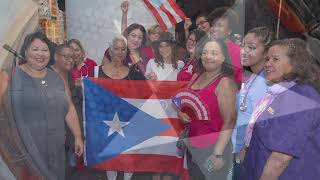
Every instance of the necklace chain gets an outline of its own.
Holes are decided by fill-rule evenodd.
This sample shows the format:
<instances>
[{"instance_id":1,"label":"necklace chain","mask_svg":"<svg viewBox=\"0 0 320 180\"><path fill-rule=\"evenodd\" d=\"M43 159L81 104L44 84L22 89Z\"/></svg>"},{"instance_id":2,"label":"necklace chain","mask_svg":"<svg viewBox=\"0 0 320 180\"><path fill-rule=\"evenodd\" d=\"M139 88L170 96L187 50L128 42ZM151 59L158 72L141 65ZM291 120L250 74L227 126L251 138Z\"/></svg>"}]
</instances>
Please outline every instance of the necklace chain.
<instances>
[{"instance_id":1,"label":"necklace chain","mask_svg":"<svg viewBox=\"0 0 320 180\"><path fill-rule=\"evenodd\" d=\"M246 89L245 95L244 96L241 101L240 106L240 110L243 112L245 112L247 109L246 101L248 94L250 90L250 89L254 83L254 82L260 74L261 74L262 70L260 72L256 74L251 74L256 76L251 80L250 81L251 77L249 79L249 85L247 85L247 86L243 84L245 86L242 88Z\"/></svg>"}]
</instances>

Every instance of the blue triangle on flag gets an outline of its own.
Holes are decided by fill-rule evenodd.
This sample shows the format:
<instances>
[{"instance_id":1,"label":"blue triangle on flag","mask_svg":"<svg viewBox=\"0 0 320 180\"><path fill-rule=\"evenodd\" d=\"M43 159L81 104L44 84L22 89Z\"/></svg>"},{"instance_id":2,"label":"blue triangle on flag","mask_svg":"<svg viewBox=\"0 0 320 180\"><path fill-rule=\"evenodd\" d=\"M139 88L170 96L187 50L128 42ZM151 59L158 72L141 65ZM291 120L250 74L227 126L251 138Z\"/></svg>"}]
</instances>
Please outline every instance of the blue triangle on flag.
<instances>
[{"instance_id":1,"label":"blue triangle on flag","mask_svg":"<svg viewBox=\"0 0 320 180\"><path fill-rule=\"evenodd\" d=\"M122 98L111 93L106 89L89 79L83 79L84 87L85 124L86 140L86 157L87 165L91 166L112 158L120 154L130 148L169 129L171 127L164 123L159 119L153 117L125 101ZM108 134L110 127L103 121L112 121L114 118L117 112L120 122L129 122L129 124L122 128L124 137L117 132L113 132L109 137Z\"/></svg>"}]
</instances>

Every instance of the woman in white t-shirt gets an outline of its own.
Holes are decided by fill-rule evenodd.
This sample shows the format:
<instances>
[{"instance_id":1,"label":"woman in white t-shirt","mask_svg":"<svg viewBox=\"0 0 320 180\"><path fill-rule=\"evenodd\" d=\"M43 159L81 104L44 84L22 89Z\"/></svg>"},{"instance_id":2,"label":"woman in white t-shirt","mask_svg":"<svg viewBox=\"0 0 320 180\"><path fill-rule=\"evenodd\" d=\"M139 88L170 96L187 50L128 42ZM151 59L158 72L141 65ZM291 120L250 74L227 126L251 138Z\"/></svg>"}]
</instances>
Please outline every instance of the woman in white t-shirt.
<instances>
[{"instance_id":1,"label":"woman in white t-shirt","mask_svg":"<svg viewBox=\"0 0 320 180\"><path fill-rule=\"evenodd\" d=\"M155 58L150 59L147 65L145 75L147 79L154 80L162 81L165 80L172 81L176 81L177 79L177 75L181 69L184 65L183 61L178 61L175 57L175 47L176 47L174 38L172 34L168 32L162 32L159 39L158 40L154 42L153 46L155 55Z\"/></svg>"}]
</instances>

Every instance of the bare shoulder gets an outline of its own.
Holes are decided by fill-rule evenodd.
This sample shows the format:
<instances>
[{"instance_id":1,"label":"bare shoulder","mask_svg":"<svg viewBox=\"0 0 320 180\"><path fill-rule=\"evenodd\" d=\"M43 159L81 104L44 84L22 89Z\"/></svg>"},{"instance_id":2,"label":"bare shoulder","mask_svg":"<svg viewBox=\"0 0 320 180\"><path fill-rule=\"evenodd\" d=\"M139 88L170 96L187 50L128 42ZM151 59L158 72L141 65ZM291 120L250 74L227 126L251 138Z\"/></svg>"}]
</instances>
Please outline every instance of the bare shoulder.
<instances>
[{"instance_id":1,"label":"bare shoulder","mask_svg":"<svg viewBox=\"0 0 320 180\"><path fill-rule=\"evenodd\" d=\"M235 82L232 78L228 77L222 77L218 85L217 84L216 93L221 93L226 94L226 93L230 94L228 93L233 93L237 91L237 86Z\"/></svg>"}]
</instances>

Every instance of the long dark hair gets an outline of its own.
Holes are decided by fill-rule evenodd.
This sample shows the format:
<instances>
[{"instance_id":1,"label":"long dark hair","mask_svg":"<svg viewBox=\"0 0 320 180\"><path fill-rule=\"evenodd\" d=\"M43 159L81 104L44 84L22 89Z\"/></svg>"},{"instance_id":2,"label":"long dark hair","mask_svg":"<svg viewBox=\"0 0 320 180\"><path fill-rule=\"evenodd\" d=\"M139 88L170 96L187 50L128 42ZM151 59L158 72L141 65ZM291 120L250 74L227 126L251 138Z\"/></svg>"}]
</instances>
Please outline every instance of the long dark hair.
<instances>
[{"instance_id":1,"label":"long dark hair","mask_svg":"<svg viewBox=\"0 0 320 180\"><path fill-rule=\"evenodd\" d=\"M196 43L200 41L202 38L206 36L206 33L204 31L196 29L194 29L191 31L190 32L188 36L188 39L192 33L195 37Z\"/></svg>"},{"instance_id":2,"label":"long dark hair","mask_svg":"<svg viewBox=\"0 0 320 180\"><path fill-rule=\"evenodd\" d=\"M196 48L196 57L197 61L196 62L197 72L202 72L204 68L204 67L201 60L201 56L205 45L210 42L215 42L218 44L222 51L223 55L225 58L224 63L223 61L222 66L221 73L228 76L232 77L234 73L233 71L233 67L230 58L226 43L220 40L207 38L206 39L200 40Z\"/></svg>"},{"instance_id":3,"label":"long dark hair","mask_svg":"<svg viewBox=\"0 0 320 180\"><path fill-rule=\"evenodd\" d=\"M147 34L145 29L144 26L141 25L136 23L134 23L130 25L124 30L123 35L127 40L129 35L133 30L138 29L143 33L143 37L142 42L140 48L145 46L145 45L147 41Z\"/></svg>"},{"instance_id":4,"label":"long dark hair","mask_svg":"<svg viewBox=\"0 0 320 180\"><path fill-rule=\"evenodd\" d=\"M172 66L175 70L176 69L178 68L176 56L176 43L171 41L163 41L159 42L158 42L154 49L155 61L155 62L159 68L160 65L164 70L164 62L163 58L160 54L159 48L161 42L164 42L168 43L170 46L172 51L171 60Z\"/></svg>"},{"instance_id":5,"label":"long dark hair","mask_svg":"<svg viewBox=\"0 0 320 180\"><path fill-rule=\"evenodd\" d=\"M305 84L313 86L319 93L320 91L320 67L316 60L312 55L312 54L309 49L306 42L304 40L297 38L291 38L289 39L277 40L272 43L271 46L279 46L287 48L287 57L289 58L289 62L292 67L292 71L284 76L285 81L286 80L294 80L298 83L301 84Z\"/></svg>"}]
</instances>

